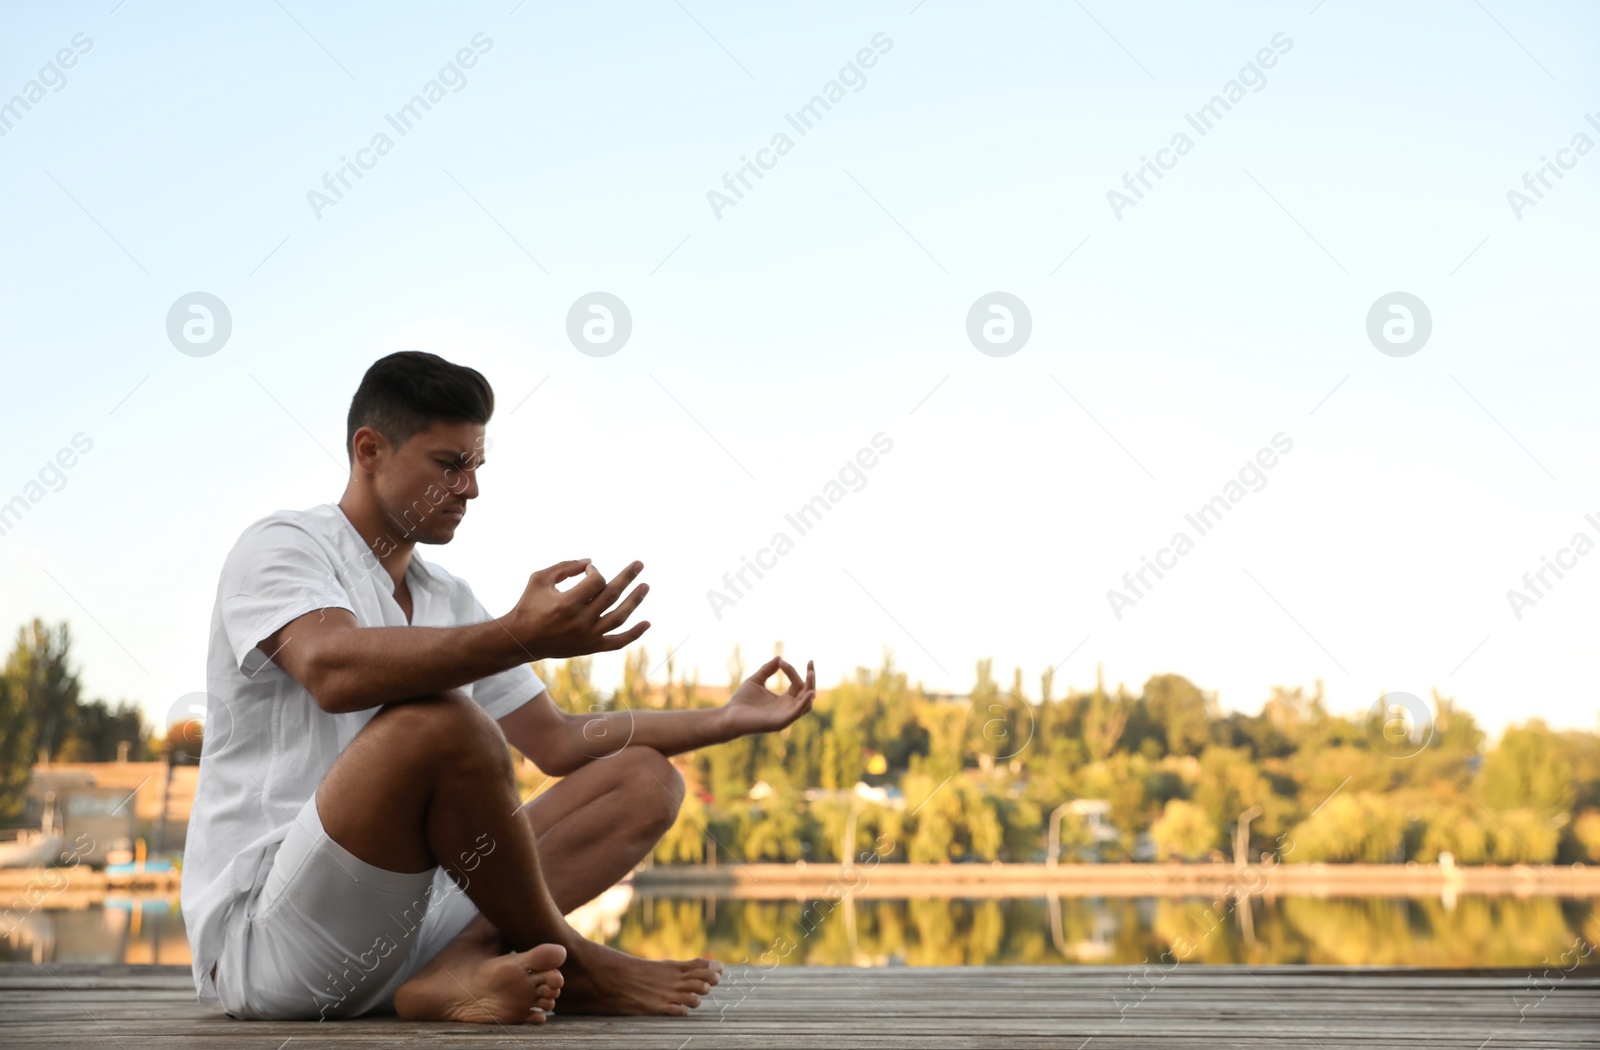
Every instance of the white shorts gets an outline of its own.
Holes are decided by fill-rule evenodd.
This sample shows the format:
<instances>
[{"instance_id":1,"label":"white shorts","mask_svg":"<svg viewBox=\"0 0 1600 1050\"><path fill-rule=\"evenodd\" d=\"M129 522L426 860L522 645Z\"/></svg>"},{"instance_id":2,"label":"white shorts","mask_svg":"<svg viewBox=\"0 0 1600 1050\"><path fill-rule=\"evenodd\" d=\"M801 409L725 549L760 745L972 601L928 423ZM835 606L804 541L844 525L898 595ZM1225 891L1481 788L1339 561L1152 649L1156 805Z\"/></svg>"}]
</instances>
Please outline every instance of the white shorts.
<instances>
[{"instance_id":1,"label":"white shorts","mask_svg":"<svg viewBox=\"0 0 1600 1050\"><path fill-rule=\"evenodd\" d=\"M314 794L301 810L279 848L260 893L243 904L229 922L215 974L218 996L227 1014L244 1019L334 1019L390 1010L396 989L431 960L479 914L469 898L441 868L417 873L393 873L360 860L329 837L321 823Z\"/></svg>"}]
</instances>

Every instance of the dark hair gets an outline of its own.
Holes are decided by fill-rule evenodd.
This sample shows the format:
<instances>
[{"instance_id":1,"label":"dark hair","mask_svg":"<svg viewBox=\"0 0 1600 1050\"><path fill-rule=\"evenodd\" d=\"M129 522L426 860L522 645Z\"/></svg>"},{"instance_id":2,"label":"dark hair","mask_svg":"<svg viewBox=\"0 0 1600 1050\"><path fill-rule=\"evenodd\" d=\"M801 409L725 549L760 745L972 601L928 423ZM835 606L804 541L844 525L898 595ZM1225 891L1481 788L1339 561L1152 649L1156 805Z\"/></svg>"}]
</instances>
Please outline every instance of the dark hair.
<instances>
[{"instance_id":1,"label":"dark hair","mask_svg":"<svg viewBox=\"0 0 1600 1050\"><path fill-rule=\"evenodd\" d=\"M353 461L353 437L361 426L372 426L397 448L439 419L487 424L495 407L492 388L483 375L474 369L452 363L430 352L401 351L379 359L367 370L353 398L347 420L346 452Z\"/></svg>"}]
</instances>

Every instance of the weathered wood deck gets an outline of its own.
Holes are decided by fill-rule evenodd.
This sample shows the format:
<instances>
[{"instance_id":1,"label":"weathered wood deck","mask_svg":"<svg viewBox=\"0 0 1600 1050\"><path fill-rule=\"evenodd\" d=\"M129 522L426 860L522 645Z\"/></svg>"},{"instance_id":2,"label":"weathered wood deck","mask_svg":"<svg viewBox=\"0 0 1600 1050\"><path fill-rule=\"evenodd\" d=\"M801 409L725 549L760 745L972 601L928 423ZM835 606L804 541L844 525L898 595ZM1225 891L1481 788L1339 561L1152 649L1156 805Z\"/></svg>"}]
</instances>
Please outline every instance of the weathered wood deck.
<instances>
[{"instance_id":1,"label":"weathered wood deck","mask_svg":"<svg viewBox=\"0 0 1600 1050\"><path fill-rule=\"evenodd\" d=\"M187 968L0 964L0 1047L228 1047L232 1050L291 1050L295 1047L536 1046L724 1050L808 1048L896 1048L1016 1047L1061 1049L1279 1047L1499 1050L1514 1047L1600 1047L1600 967L1530 979L1526 972L1198 966L1184 963L1159 980L1136 981L1127 967L862 969L783 967L721 1004L709 1002L689 1019L554 1018L545 1026L514 1029L460 1024L406 1024L390 1018L324 1024L235 1022L194 1001Z\"/></svg>"}]
</instances>

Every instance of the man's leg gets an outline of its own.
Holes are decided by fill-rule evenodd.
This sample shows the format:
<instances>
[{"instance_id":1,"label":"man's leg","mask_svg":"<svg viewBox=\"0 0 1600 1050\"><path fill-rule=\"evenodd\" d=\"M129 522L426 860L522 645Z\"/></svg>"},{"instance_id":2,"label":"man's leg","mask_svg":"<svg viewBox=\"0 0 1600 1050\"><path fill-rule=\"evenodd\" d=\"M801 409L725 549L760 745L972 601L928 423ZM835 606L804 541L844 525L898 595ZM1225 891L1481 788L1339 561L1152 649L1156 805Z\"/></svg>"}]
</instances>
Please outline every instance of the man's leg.
<instances>
[{"instance_id":1,"label":"man's leg","mask_svg":"<svg viewBox=\"0 0 1600 1050\"><path fill-rule=\"evenodd\" d=\"M660 752L646 746L629 746L600 759L594 759L529 802L523 811L536 836L549 893L564 915L596 897L631 872L673 825L685 791L682 776Z\"/></svg>"},{"instance_id":2,"label":"man's leg","mask_svg":"<svg viewBox=\"0 0 1600 1050\"><path fill-rule=\"evenodd\" d=\"M682 777L661 753L649 747L628 747L571 773L522 807L535 836L550 895L564 915L599 895L633 869L673 824L685 790ZM423 964L437 973L478 965L484 958L507 952L510 946L488 920L477 914L438 952ZM539 1010L552 1010L562 977L556 973L554 983L535 1003ZM692 989L698 994L707 992L714 980ZM447 903L451 911L460 911L459 903ZM408 1005L409 992L401 998L402 1007ZM442 911L439 919L450 921Z\"/></svg>"},{"instance_id":3,"label":"man's leg","mask_svg":"<svg viewBox=\"0 0 1600 1050\"><path fill-rule=\"evenodd\" d=\"M379 712L346 748L317 790L317 808L328 835L357 858L392 872L417 872L441 865L458 881L485 919L518 954L549 944L565 948L565 959L543 964L562 966L561 1004L565 1012L683 1014L717 981L721 965L707 960L647 962L587 941L567 924L545 881L533 828L519 810L509 751L498 726L462 692L390 705ZM476 997L470 980L490 979L495 994L502 994L509 964L501 963L493 975L481 973L483 960L502 959L484 937L484 947L469 965L469 939L459 938L438 961L411 979L396 995L396 1007L403 1016L485 1020L484 1016L463 1016L466 1000ZM556 991L536 970L526 976L531 991Z\"/></svg>"}]
</instances>

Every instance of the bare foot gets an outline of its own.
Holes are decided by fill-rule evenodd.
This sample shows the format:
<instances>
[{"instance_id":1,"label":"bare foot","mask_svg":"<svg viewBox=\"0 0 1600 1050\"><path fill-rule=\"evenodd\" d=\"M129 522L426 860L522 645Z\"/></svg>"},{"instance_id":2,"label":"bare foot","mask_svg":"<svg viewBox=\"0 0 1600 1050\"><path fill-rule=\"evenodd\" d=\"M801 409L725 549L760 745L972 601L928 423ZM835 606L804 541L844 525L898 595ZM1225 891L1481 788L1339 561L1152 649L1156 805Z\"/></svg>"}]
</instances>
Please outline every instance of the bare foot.
<instances>
[{"instance_id":1,"label":"bare foot","mask_svg":"<svg viewBox=\"0 0 1600 1050\"><path fill-rule=\"evenodd\" d=\"M543 1023L560 994L565 980L557 968L566 960L566 949L558 944L543 944L524 952L500 953L497 941L465 936L459 937L397 991L394 1001L396 1012L402 1019L488 1023Z\"/></svg>"},{"instance_id":2,"label":"bare foot","mask_svg":"<svg viewBox=\"0 0 1600 1050\"><path fill-rule=\"evenodd\" d=\"M560 1008L562 1014L662 1015L685 1016L719 982L723 964L710 959L651 961L640 959L598 944L584 943L563 971L566 977Z\"/></svg>"}]
</instances>

